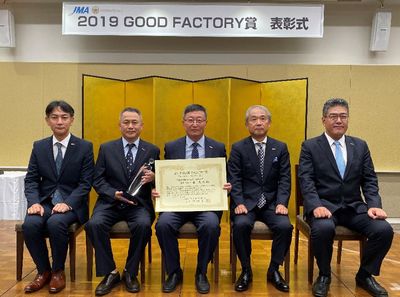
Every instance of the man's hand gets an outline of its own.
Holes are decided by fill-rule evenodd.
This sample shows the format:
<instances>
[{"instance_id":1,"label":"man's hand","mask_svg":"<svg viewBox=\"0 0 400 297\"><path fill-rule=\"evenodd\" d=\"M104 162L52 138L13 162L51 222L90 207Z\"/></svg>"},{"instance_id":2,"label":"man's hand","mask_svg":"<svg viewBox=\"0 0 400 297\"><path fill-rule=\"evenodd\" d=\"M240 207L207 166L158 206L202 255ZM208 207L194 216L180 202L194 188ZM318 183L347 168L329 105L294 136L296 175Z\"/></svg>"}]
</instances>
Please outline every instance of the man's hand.
<instances>
[{"instance_id":1,"label":"man's hand","mask_svg":"<svg viewBox=\"0 0 400 297\"><path fill-rule=\"evenodd\" d=\"M314 209L313 212L315 218L329 218L333 215L332 214L326 207L321 206Z\"/></svg>"},{"instance_id":2,"label":"man's hand","mask_svg":"<svg viewBox=\"0 0 400 297\"><path fill-rule=\"evenodd\" d=\"M226 190L227 190L228 193L230 193L232 188L232 185L230 183L226 183L223 185L223 189Z\"/></svg>"},{"instance_id":3,"label":"man's hand","mask_svg":"<svg viewBox=\"0 0 400 297\"><path fill-rule=\"evenodd\" d=\"M275 213L278 214L282 215L286 215L288 214L288 210L287 207L281 204L279 204L276 206Z\"/></svg>"},{"instance_id":4,"label":"man's hand","mask_svg":"<svg viewBox=\"0 0 400 297\"><path fill-rule=\"evenodd\" d=\"M148 169L144 169L143 173L144 173L141 179L142 183L145 184L151 182L153 182L155 178L155 176L154 172Z\"/></svg>"},{"instance_id":5,"label":"man's hand","mask_svg":"<svg viewBox=\"0 0 400 297\"><path fill-rule=\"evenodd\" d=\"M153 188L151 193L151 197L154 199L155 198L159 198L160 196L159 192L156 192L158 191L154 188Z\"/></svg>"},{"instance_id":6,"label":"man's hand","mask_svg":"<svg viewBox=\"0 0 400 297\"><path fill-rule=\"evenodd\" d=\"M383 220L387 218L387 214L386 213L383 209L379 208L369 208L368 211L368 215L373 219L378 219Z\"/></svg>"},{"instance_id":7,"label":"man's hand","mask_svg":"<svg viewBox=\"0 0 400 297\"><path fill-rule=\"evenodd\" d=\"M121 191L116 191L115 194L114 198L119 201L133 205L137 205L137 203L122 196L123 194L123 192Z\"/></svg>"},{"instance_id":8,"label":"man's hand","mask_svg":"<svg viewBox=\"0 0 400 297\"><path fill-rule=\"evenodd\" d=\"M27 213L30 215L38 215L43 216L44 212L44 209L42 205L38 203L33 204L31 207L30 206L27 210Z\"/></svg>"},{"instance_id":9,"label":"man's hand","mask_svg":"<svg viewBox=\"0 0 400 297\"><path fill-rule=\"evenodd\" d=\"M247 214L248 212L247 208L246 207L244 204L239 204L234 210L235 214Z\"/></svg>"},{"instance_id":10,"label":"man's hand","mask_svg":"<svg viewBox=\"0 0 400 297\"><path fill-rule=\"evenodd\" d=\"M63 213L67 212L71 210L69 206L67 204L63 203L58 203L55 205L54 206L52 210L52 214L57 213Z\"/></svg>"}]
</instances>

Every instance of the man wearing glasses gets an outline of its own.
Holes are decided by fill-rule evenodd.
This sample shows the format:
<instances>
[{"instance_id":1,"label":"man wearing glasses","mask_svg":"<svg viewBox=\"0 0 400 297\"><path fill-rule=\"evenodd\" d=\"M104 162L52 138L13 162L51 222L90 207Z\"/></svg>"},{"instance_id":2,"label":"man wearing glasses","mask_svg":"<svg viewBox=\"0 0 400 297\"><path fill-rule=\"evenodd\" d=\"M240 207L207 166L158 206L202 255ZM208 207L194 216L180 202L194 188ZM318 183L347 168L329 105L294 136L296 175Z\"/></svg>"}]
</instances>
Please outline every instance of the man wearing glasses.
<instances>
[{"instance_id":1,"label":"man wearing glasses","mask_svg":"<svg viewBox=\"0 0 400 297\"><path fill-rule=\"evenodd\" d=\"M206 273L208 264L212 258L217 244L220 233L220 219L223 213L219 211L198 211L196 212L166 212L160 213L156 226L156 234L161 248L166 260L166 269L168 276L163 286L162 290L167 293L172 292L176 289L176 286L182 282L183 274L180 264L180 257L178 245L177 234L180 227L190 220L196 227L198 235L198 244L199 250L197 260L197 265L195 277L195 284L198 292L204 294L209 292L210 286ZM196 104L191 104L185 108L183 116L183 126L186 132L186 136L165 144L165 159L184 159L207 158L226 157L225 145L205 136L204 132L207 122L207 115L206 110L203 106ZM230 191L230 184L225 184L224 189ZM153 196L157 198L160 194L153 190Z\"/></svg>"},{"instance_id":2,"label":"man wearing glasses","mask_svg":"<svg viewBox=\"0 0 400 297\"><path fill-rule=\"evenodd\" d=\"M299 178L301 191L304 198L304 208L307 220L311 227L311 244L319 269L319 275L313 284L312 291L314 296L327 296L331 280L331 266L332 248L336 225L343 225L364 235L368 239L365 244L359 269L355 277L356 285L366 290L373 296L388 296L386 291L371 275L379 275L381 264L391 245L393 237L393 230L389 223L385 220L387 216L382 207L381 198L378 192L378 182L368 147L365 141L355 137L345 135L348 127L349 113L348 103L343 99L334 98L325 102L322 113L322 122L325 128L325 133L320 136L305 141L302 146L299 165ZM360 188L364 197L365 203L362 197Z\"/></svg>"}]
</instances>

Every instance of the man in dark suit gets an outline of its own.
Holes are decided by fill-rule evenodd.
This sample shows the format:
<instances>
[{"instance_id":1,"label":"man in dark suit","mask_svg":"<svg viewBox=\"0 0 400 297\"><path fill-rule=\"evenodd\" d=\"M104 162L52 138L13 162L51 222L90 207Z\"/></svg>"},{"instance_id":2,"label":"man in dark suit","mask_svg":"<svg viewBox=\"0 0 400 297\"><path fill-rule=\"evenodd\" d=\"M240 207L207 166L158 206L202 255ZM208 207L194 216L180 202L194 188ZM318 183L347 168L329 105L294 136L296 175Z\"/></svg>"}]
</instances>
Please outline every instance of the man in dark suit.
<instances>
[{"instance_id":1,"label":"man in dark suit","mask_svg":"<svg viewBox=\"0 0 400 297\"><path fill-rule=\"evenodd\" d=\"M250 260L251 250L251 240L250 235L256 219L265 223L272 231L274 235L271 251L271 259L267 274L267 280L273 284L280 291L288 292L290 288L279 272L279 267L283 262L290 246L293 227L288 217L288 205L291 187L291 174L289 154L286 144L267 136L271 121L271 114L267 108L261 105L255 105L248 108L246 112L245 121L250 136L232 145L231 153L228 164L228 180L232 184L231 199L231 215L233 239L242 268L242 272L235 285L235 291L246 291L252 280L252 272Z\"/></svg>"},{"instance_id":2,"label":"man in dark suit","mask_svg":"<svg viewBox=\"0 0 400 297\"><path fill-rule=\"evenodd\" d=\"M141 113L138 109L128 107L121 111L119 125L122 138L105 143L100 146L98 158L96 162L93 186L99 195L91 218L85 226L88 235L95 249L96 276L105 276L95 290L97 296L107 294L120 282L121 278L114 262L109 234L111 227L119 221L123 220L127 221L131 234L128 254L122 278L128 292L139 292L140 286L137 276L140 259L151 236L151 227L155 217L151 196L151 191L154 174L153 170L145 169L142 178L143 185L135 197L135 201L127 200L123 195L123 191L126 191L143 164L148 163L150 159L159 159L159 148L139 138L143 125Z\"/></svg>"},{"instance_id":3,"label":"man in dark suit","mask_svg":"<svg viewBox=\"0 0 400 297\"><path fill-rule=\"evenodd\" d=\"M364 235L368 238L363 253L359 270L356 276L356 284L366 290L373 296L387 296L387 292L371 275L379 275L381 264L391 245L394 230L386 220L387 215L382 209L381 198L378 192L378 182L368 147L365 141L355 137L345 135L348 127L349 112L348 103L343 99L334 98L327 101L324 105L322 115L322 122L325 128L325 133L320 136L305 141L302 146L298 173L301 191L304 198L304 205L306 217L311 227L311 244L319 269L319 275L314 283L312 288L314 296L327 296L331 279L331 266L332 248L336 225L343 225ZM362 190L365 202L362 197L360 190Z\"/></svg>"},{"instance_id":4,"label":"man in dark suit","mask_svg":"<svg viewBox=\"0 0 400 297\"><path fill-rule=\"evenodd\" d=\"M198 244L199 250L197 260L197 266L195 278L195 284L199 293L208 293L210 288L206 273L208 264L212 258L217 244L220 233L220 219L223 212L215 211L199 211L197 212L166 212L160 213L156 226L156 234L161 248L166 260L166 269L168 277L163 286L163 292L173 292L178 284L182 282L183 274L180 265L180 257L178 245L177 234L179 228L187 222L190 221L196 226L198 235ZM181 159L204 158L226 157L226 152L224 144L203 136L207 121L207 115L206 110L202 105L193 104L186 107L183 117L183 125L186 132L186 136L165 144L165 159ZM230 190L230 184L225 184L223 189ZM158 193L154 191L153 196L158 197Z\"/></svg>"},{"instance_id":5,"label":"man in dark suit","mask_svg":"<svg viewBox=\"0 0 400 297\"><path fill-rule=\"evenodd\" d=\"M68 245L68 227L75 222L83 224L88 220L88 195L91 188L94 164L93 155L93 147L91 143L71 135L69 131L74 119L74 108L64 101L52 101L46 108L46 122L53 132L53 136L35 142L33 148L29 163L28 170L25 180L25 193L28 204L27 214L22 227L26 245L36 265L38 273L33 281L24 288L25 292L30 293L39 290L49 282L49 293L56 293L65 288L65 277L64 268ZM50 265L48 251L44 234L49 236L53 264Z\"/></svg>"}]
</instances>

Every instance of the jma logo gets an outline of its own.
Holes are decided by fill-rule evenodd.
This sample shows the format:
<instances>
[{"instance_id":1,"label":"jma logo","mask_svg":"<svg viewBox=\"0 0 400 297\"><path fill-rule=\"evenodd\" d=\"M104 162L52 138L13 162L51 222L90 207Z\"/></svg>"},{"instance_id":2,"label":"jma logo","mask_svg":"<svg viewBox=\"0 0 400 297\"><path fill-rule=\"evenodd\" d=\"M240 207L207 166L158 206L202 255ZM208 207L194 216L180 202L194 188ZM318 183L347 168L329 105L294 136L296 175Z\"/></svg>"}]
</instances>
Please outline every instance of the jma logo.
<instances>
[{"instance_id":1,"label":"jma logo","mask_svg":"<svg viewBox=\"0 0 400 297\"><path fill-rule=\"evenodd\" d=\"M88 14L89 12L89 7L81 6L83 7L79 6L75 6L72 14Z\"/></svg>"}]
</instances>

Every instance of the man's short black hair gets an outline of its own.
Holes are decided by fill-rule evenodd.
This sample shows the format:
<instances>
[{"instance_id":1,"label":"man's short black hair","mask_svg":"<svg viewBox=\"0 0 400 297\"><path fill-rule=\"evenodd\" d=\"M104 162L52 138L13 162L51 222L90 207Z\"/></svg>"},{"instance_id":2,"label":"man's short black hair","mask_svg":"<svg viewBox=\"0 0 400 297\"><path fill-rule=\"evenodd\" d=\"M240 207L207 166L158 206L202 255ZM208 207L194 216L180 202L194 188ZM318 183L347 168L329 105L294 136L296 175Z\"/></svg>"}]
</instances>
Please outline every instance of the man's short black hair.
<instances>
[{"instance_id":1,"label":"man's short black hair","mask_svg":"<svg viewBox=\"0 0 400 297\"><path fill-rule=\"evenodd\" d=\"M205 117L207 120L207 115L206 108L204 106L197 104L191 104L187 106L184 111L183 116L184 118L187 113L197 111L201 111L205 113Z\"/></svg>"},{"instance_id":2,"label":"man's short black hair","mask_svg":"<svg viewBox=\"0 0 400 297\"><path fill-rule=\"evenodd\" d=\"M54 100L47 105L45 112L47 117L49 117L52 112L57 108L60 108L62 111L68 113L72 118L74 115L74 110L72 106L66 102L62 100Z\"/></svg>"}]
</instances>

